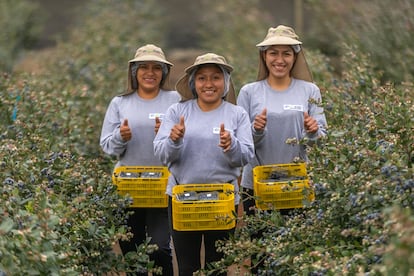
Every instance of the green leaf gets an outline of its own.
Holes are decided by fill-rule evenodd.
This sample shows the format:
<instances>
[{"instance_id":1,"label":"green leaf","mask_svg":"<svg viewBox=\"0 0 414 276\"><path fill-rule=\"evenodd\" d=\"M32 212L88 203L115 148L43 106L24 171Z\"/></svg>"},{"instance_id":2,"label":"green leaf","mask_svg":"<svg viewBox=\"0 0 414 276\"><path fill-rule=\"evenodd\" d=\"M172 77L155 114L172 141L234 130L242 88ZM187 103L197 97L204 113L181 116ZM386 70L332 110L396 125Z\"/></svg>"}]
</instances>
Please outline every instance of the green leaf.
<instances>
[{"instance_id":1,"label":"green leaf","mask_svg":"<svg viewBox=\"0 0 414 276\"><path fill-rule=\"evenodd\" d=\"M0 225L0 234L4 235L5 234L12 230L14 226L14 222L11 218L5 217L7 218L3 218L3 220L1 224Z\"/></svg>"}]
</instances>

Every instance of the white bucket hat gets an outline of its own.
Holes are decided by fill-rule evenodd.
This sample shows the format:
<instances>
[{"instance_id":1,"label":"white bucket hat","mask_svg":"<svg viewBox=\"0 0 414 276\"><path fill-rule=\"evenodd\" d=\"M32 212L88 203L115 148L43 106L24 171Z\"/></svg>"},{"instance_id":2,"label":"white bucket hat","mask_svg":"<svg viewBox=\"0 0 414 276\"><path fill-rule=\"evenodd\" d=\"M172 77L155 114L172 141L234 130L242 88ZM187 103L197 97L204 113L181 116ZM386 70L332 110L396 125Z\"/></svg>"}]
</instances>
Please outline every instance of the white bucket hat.
<instances>
[{"instance_id":1,"label":"white bucket hat","mask_svg":"<svg viewBox=\"0 0 414 276\"><path fill-rule=\"evenodd\" d=\"M136 50L135 57L128 62L128 74L127 93L134 92L137 88L133 83L131 65L137 62L151 61L160 62L166 65L168 69L168 71L161 82L160 88L165 90L169 90L168 85L169 80L170 70L173 65L172 63L166 60L164 53L162 49L152 44L148 44L141 47Z\"/></svg>"},{"instance_id":2,"label":"white bucket hat","mask_svg":"<svg viewBox=\"0 0 414 276\"><path fill-rule=\"evenodd\" d=\"M196 58L194 64L190 66L185 69L185 74L177 82L175 88L181 95L183 100L193 99L194 95L192 91L189 83L190 77L194 70L196 70L199 66L209 64L214 64L218 65L225 70L230 74L233 70L233 67L227 63L226 59L222 56L212 53L208 53L201 55ZM231 103L236 104L236 99L234 86L230 76L229 83L229 89L226 95L225 100Z\"/></svg>"},{"instance_id":3,"label":"white bucket hat","mask_svg":"<svg viewBox=\"0 0 414 276\"><path fill-rule=\"evenodd\" d=\"M297 55L295 63L291 71L291 76L297 79L300 79L311 82L313 81L312 75L305 58L304 52L302 46L301 47L302 42L298 40L299 38L291 27L280 25L275 28L272 27L268 29L268 33L263 41L256 45L260 49L259 54L259 70L257 80L261 80L266 79L269 73L262 55L263 48L267 46L282 45L297 46L293 47Z\"/></svg>"}]
</instances>

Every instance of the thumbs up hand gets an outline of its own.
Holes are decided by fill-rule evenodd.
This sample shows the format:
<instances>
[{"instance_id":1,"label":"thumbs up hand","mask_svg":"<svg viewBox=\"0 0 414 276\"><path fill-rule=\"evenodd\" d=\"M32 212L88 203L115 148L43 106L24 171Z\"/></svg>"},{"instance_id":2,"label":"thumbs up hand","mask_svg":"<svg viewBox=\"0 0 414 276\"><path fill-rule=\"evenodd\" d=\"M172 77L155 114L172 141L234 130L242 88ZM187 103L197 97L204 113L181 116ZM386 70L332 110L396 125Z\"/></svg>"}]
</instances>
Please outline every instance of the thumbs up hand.
<instances>
[{"instance_id":1,"label":"thumbs up hand","mask_svg":"<svg viewBox=\"0 0 414 276\"><path fill-rule=\"evenodd\" d=\"M231 146L231 136L229 132L230 131L226 131L223 122L220 126L220 130L219 134L220 138L219 148L220 146L223 150L223 152L227 152L230 150Z\"/></svg>"},{"instance_id":2,"label":"thumbs up hand","mask_svg":"<svg viewBox=\"0 0 414 276\"><path fill-rule=\"evenodd\" d=\"M185 116L181 116L180 119L179 123L173 126L172 130L171 128L170 138L172 141L176 142L180 141L178 140L184 137L185 130L184 117Z\"/></svg>"},{"instance_id":3,"label":"thumbs up hand","mask_svg":"<svg viewBox=\"0 0 414 276\"><path fill-rule=\"evenodd\" d=\"M267 110L265 107L262 112L256 116L254 122L253 126L256 131L260 132L264 131L265 127L266 127L267 119Z\"/></svg>"},{"instance_id":4,"label":"thumbs up hand","mask_svg":"<svg viewBox=\"0 0 414 276\"><path fill-rule=\"evenodd\" d=\"M131 135L131 130L128 124L128 119L124 119L124 120L121 126L120 127L120 134L122 138L124 141L128 141L131 140L132 134Z\"/></svg>"},{"instance_id":5,"label":"thumbs up hand","mask_svg":"<svg viewBox=\"0 0 414 276\"><path fill-rule=\"evenodd\" d=\"M155 134L157 134L160 126L161 125L161 121L159 117L155 117L155 127L154 131L155 129Z\"/></svg>"},{"instance_id":6,"label":"thumbs up hand","mask_svg":"<svg viewBox=\"0 0 414 276\"><path fill-rule=\"evenodd\" d=\"M307 133L315 133L319 129L317 121L313 118L306 112L304 112L304 126Z\"/></svg>"}]
</instances>

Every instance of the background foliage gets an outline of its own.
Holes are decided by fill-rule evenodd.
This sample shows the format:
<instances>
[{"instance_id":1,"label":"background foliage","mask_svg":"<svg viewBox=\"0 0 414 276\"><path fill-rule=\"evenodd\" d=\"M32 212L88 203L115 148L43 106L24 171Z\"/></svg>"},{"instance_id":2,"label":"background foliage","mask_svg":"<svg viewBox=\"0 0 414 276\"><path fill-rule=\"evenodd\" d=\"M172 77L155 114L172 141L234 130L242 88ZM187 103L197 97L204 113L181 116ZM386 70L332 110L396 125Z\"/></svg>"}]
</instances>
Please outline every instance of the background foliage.
<instances>
[{"instance_id":1,"label":"background foliage","mask_svg":"<svg viewBox=\"0 0 414 276\"><path fill-rule=\"evenodd\" d=\"M0 25L2 32L0 39L0 70L5 70L9 71L12 70L14 64L25 49L29 49L36 41L42 30L42 24L44 23L41 10L39 8L37 4L24 0L4 0L0 2Z\"/></svg>"},{"instance_id":2,"label":"background foliage","mask_svg":"<svg viewBox=\"0 0 414 276\"><path fill-rule=\"evenodd\" d=\"M384 82L389 81L398 83L404 81L413 81L414 69L410 65L414 60L414 42L411 38L414 28L414 2L409 0L399 0L395 1L387 0L360 1L356 0L340 1L308 0L310 11L315 18L312 23L307 36L310 45L315 46L334 58L340 58L345 54L341 47L343 43L358 45L363 51L371 54L371 61L374 69L383 73L380 80ZM334 64L340 71L342 63L340 61Z\"/></svg>"},{"instance_id":3,"label":"background foliage","mask_svg":"<svg viewBox=\"0 0 414 276\"><path fill-rule=\"evenodd\" d=\"M240 227L237 237L224 248L227 257L210 270L223 269L232 263L241 265L247 257L253 254L265 260L265 271L277 271L279 275L356 275L409 275L413 273L413 192L414 187L413 168L413 96L412 71L408 65L412 59L411 42L408 38L413 12L411 1L393 1L393 9L383 9L379 0L375 8L364 6L368 1L355 1L356 10L337 1L330 2L321 9L322 1L306 1L316 18L311 31L302 37L307 49L306 55L316 82L320 86L330 134L323 142L323 146L310 149L310 173L315 186L317 200L304 209L288 217L282 217L276 212L264 213L252 218L243 218L246 227ZM109 179L114 160L102 154L98 141L104 113L111 98L125 89L127 62L134 54L137 47L145 43L159 44L168 53L165 28L166 10L156 1L125 1L95 0L82 10L82 19L65 40L61 40L47 58L41 60L42 71L37 74L10 72L10 66L4 66L0 84L0 118L3 123L0 127L0 192L0 274L13 275L25 274L42 275L96 275L111 271L123 271L135 269L153 269L147 255L153 248L143 244L136 253L123 259L113 253L111 247L118 240L129 236L124 224L126 214L121 211L130 200L118 196ZM254 45L265 36L268 26L282 23L252 7L259 1L200 1L203 13L199 30L203 50L220 53L226 57L235 68L234 79L237 88L255 79L257 67L257 50ZM260 227L266 234L263 239L249 241L246 234ZM20 40L8 39L5 45L19 53ZM30 36L30 28L9 28L10 31ZM342 22L348 22L342 33L337 32ZM21 16L20 21L28 23L30 17ZM13 7L5 5L5 10L17 9L18 5ZM253 266L260 259L252 259Z\"/></svg>"}]
</instances>

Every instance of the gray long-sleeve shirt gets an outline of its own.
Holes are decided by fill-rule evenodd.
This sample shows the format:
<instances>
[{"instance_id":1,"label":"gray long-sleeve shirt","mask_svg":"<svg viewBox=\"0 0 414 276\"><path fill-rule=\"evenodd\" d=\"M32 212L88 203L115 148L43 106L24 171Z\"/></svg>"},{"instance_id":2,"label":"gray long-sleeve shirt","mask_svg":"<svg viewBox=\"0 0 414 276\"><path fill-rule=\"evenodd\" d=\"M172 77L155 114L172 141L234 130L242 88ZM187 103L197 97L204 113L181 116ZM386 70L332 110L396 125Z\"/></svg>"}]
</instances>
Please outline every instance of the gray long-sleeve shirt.
<instances>
[{"instance_id":1,"label":"gray long-sleeve shirt","mask_svg":"<svg viewBox=\"0 0 414 276\"><path fill-rule=\"evenodd\" d=\"M322 106L315 104L321 100L321 96L319 88L313 83L297 79L293 79L290 85L285 91L276 91L271 88L266 80L259 81L247 84L241 88L237 101L238 105L242 106L248 113L252 124L252 129L255 145L256 157L253 162L244 167L241 186L252 189L253 183L252 168L259 165L290 163L296 158L307 161L305 145L293 144L285 143L289 138L295 138L299 141L306 137L313 141L326 134L326 120ZM267 110L267 122L265 130L261 133L257 132L253 129L253 124L256 116L260 114L265 107ZM304 112L308 112L310 116L317 120L319 128L317 132L313 134L307 134L304 125Z\"/></svg>"},{"instance_id":2,"label":"gray long-sleeve shirt","mask_svg":"<svg viewBox=\"0 0 414 276\"><path fill-rule=\"evenodd\" d=\"M161 90L154 99L143 99L136 93L114 97L108 106L103 123L100 140L100 144L104 152L110 155L117 156L118 160L116 167L121 166L160 166L161 162L154 156L153 147L153 140L155 136L155 117L163 117L169 106L179 101L182 97L175 91L167 91ZM132 136L130 141L123 141L120 132L120 127L124 120L128 118L128 124L131 130Z\"/></svg>"},{"instance_id":3,"label":"gray long-sleeve shirt","mask_svg":"<svg viewBox=\"0 0 414 276\"><path fill-rule=\"evenodd\" d=\"M195 99L172 105L168 110L154 142L154 148L155 154L162 162L168 166L172 175L169 180L167 193L171 195L173 186L177 184L223 183L230 182L235 185L235 190L238 191L237 182L241 167L247 164L254 156L254 149L249 118L244 109L224 101L217 109L207 112L201 111ZM185 132L184 137L175 143L169 137L171 130L180 120L180 116L184 116ZM220 140L219 134L221 122L231 135L231 148L227 153L219 146ZM238 195L236 200L238 204Z\"/></svg>"}]
</instances>

